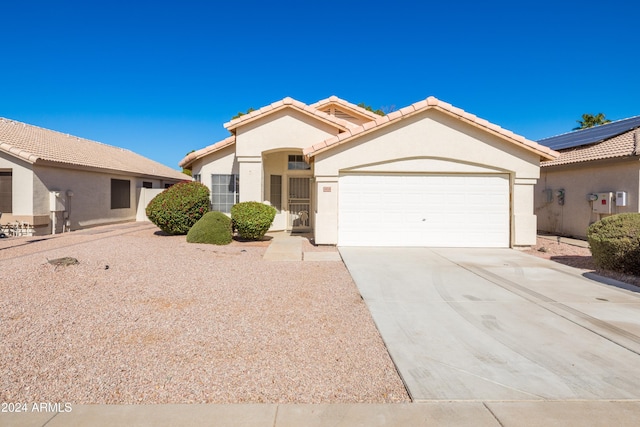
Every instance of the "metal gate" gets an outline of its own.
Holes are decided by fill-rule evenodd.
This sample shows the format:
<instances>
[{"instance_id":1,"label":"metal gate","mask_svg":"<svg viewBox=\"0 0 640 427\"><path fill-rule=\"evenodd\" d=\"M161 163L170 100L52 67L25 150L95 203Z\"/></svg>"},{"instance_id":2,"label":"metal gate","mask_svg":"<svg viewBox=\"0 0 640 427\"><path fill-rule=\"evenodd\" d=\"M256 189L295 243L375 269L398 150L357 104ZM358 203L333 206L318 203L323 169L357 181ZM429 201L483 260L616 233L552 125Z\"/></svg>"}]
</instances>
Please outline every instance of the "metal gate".
<instances>
[{"instance_id":1,"label":"metal gate","mask_svg":"<svg viewBox=\"0 0 640 427\"><path fill-rule=\"evenodd\" d=\"M289 177L289 183L288 212L289 210L288 221L289 229L293 232L305 232L311 230L310 221L310 178Z\"/></svg>"}]
</instances>

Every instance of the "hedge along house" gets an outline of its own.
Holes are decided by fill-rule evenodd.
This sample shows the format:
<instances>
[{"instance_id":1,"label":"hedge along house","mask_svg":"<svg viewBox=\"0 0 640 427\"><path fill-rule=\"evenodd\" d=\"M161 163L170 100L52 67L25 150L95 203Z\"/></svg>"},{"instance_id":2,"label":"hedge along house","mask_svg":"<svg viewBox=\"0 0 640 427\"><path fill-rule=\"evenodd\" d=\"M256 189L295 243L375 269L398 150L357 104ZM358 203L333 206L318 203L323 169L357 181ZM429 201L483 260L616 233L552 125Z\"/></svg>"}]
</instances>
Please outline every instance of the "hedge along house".
<instances>
[{"instance_id":1,"label":"hedge along house","mask_svg":"<svg viewBox=\"0 0 640 427\"><path fill-rule=\"evenodd\" d=\"M195 178L211 188L213 209L228 212L232 204L243 201L266 201L279 211L271 229L312 232L317 244L396 246L504 247L534 244L536 235L536 218L533 212L533 188L539 176L539 161L553 159L558 153L432 97L381 117L336 97L332 97L310 105L287 98L224 124L233 136L190 154L180 162L181 167L191 168Z\"/></svg>"},{"instance_id":2,"label":"hedge along house","mask_svg":"<svg viewBox=\"0 0 640 427\"><path fill-rule=\"evenodd\" d=\"M125 149L119 148L11 120L0 118L0 200L1 224L24 222L34 226L35 234L46 234L112 223L136 220L139 198L143 188L162 189L189 177L175 170Z\"/></svg>"},{"instance_id":3,"label":"hedge along house","mask_svg":"<svg viewBox=\"0 0 640 427\"><path fill-rule=\"evenodd\" d=\"M640 211L640 128L640 115L602 125L543 139L538 142L560 152L559 158L541 162L541 178L535 188L535 210L538 216L539 231L581 238L585 238L588 226L601 218L618 213Z\"/></svg>"}]
</instances>

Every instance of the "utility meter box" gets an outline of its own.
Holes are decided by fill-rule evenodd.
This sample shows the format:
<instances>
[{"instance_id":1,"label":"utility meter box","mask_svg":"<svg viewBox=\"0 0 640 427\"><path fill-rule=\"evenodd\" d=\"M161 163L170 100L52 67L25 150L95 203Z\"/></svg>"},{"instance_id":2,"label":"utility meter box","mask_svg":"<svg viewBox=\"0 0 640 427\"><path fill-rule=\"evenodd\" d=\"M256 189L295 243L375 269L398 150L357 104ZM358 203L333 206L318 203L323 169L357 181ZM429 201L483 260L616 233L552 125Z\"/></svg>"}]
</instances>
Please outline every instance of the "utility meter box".
<instances>
[{"instance_id":1,"label":"utility meter box","mask_svg":"<svg viewBox=\"0 0 640 427\"><path fill-rule=\"evenodd\" d=\"M593 201L593 212L601 214L612 214L612 208L613 198L614 192L606 192L604 193L596 193L597 199Z\"/></svg>"},{"instance_id":2,"label":"utility meter box","mask_svg":"<svg viewBox=\"0 0 640 427\"><path fill-rule=\"evenodd\" d=\"M620 206L624 207L627 206L627 192L621 191L616 191L616 195L615 200L616 206Z\"/></svg>"},{"instance_id":3,"label":"utility meter box","mask_svg":"<svg viewBox=\"0 0 640 427\"><path fill-rule=\"evenodd\" d=\"M50 211L55 212L65 211L65 203L64 198L61 192L57 191L51 191L50 194Z\"/></svg>"}]
</instances>

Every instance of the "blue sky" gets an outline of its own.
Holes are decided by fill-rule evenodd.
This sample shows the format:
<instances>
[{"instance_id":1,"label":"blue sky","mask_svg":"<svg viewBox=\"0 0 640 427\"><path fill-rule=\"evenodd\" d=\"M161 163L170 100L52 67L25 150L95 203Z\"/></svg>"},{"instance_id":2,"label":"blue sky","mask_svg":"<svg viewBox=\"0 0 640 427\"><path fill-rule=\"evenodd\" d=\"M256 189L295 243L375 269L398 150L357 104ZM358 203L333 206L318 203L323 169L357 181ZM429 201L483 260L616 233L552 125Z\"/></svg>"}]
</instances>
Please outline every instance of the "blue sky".
<instances>
[{"instance_id":1,"label":"blue sky","mask_svg":"<svg viewBox=\"0 0 640 427\"><path fill-rule=\"evenodd\" d=\"M7 1L0 7L2 51L0 62L0 116L126 148L177 169L177 164L187 152L207 146L229 135L222 125L238 112L260 107L289 96L308 104L335 95L351 102L398 109L431 95L533 140L570 131L582 114L603 112L611 121L640 114L640 34L637 30L638 2L613 0L608 2L547 0L533 2L461 1L456 2L351 0L341 2L295 1L102 1L61 1Z\"/></svg>"}]
</instances>

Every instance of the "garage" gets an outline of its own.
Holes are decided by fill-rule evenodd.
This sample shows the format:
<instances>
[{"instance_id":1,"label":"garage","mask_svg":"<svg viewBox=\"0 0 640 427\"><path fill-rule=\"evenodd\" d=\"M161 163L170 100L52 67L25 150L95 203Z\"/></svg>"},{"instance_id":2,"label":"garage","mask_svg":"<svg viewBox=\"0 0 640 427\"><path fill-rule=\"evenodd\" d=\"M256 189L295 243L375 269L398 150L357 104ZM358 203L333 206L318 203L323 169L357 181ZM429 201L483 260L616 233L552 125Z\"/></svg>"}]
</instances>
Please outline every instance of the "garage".
<instances>
[{"instance_id":1,"label":"garage","mask_svg":"<svg viewBox=\"0 0 640 427\"><path fill-rule=\"evenodd\" d=\"M338 244L342 246L420 246L443 247L510 247L510 187L509 174L421 174L417 175L387 174L350 174L339 176L338 225Z\"/></svg>"}]
</instances>

